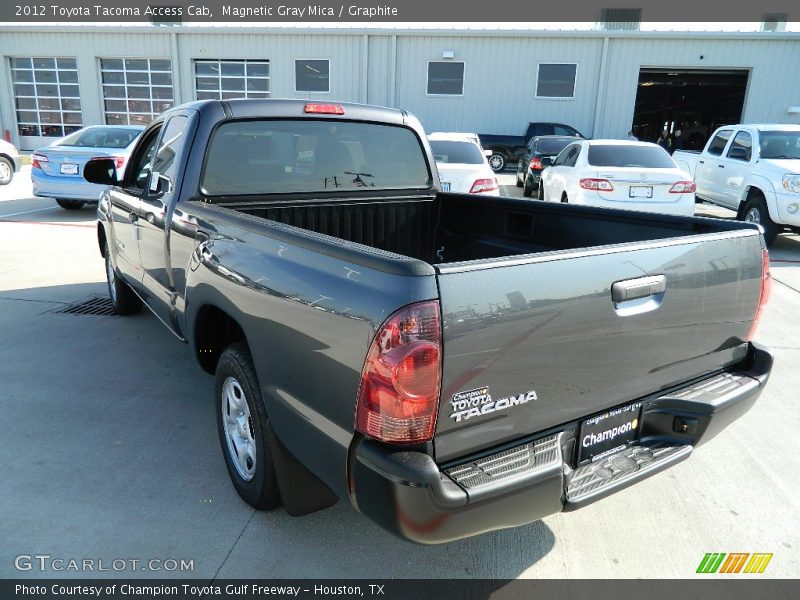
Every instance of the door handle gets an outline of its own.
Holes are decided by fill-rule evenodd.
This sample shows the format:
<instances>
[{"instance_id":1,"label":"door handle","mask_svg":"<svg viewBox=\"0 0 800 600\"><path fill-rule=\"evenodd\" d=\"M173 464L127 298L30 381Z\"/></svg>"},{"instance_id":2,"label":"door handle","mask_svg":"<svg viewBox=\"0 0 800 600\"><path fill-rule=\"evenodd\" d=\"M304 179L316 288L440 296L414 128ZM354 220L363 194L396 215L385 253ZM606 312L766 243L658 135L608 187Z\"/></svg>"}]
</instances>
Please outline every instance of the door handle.
<instances>
[{"instance_id":1,"label":"door handle","mask_svg":"<svg viewBox=\"0 0 800 600\"><path fill-rule=\"evenodd\" d=\"M704 164L705 161L703 160L699 160L698 163L700 164Z\"/></svg>"},{"instance_id":2,"label":"door handle","mask_svg":"<svg viewBox=\"0 0 800 600\"><path fill-rule=\"evenodd\" d=\"M612 301L617 304L660 294L666 291L666 277L662 275L636 278L617 282L613 284L611 288L612 296Z\"/></svg>"},{"instance_id":3,"label":"door handle","mask_svg":"<svg viewBox=\"0 0 800 600\"><path fill-rule=\"evenodd\" d=\"M717 168L725 168L725 166L721 164L716 165L719 167Z\"/></svg>"}]
</instances>

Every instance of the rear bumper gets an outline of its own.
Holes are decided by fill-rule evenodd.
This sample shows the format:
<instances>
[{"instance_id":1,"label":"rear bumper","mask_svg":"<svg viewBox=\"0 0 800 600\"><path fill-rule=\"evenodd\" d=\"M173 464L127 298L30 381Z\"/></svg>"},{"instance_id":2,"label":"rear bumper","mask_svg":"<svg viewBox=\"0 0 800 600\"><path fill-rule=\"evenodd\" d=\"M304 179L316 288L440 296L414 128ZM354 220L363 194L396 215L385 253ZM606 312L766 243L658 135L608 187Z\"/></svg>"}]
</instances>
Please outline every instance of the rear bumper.
<instances>
[{"instance_id":1,"label":"rear bumper","mask_svg":"<svg viewBox=\"0 0 800 600\"><path fill-rule=\"evenodd\" d=\"M101 194L106 188L105 186L89 183L81 177L65 177L46 175L38 169L31 169L32 192L36 196L60 199L79 200L90 202L97 202Z\"/></svg>"},{"instance_id":2,"label":"rear bumper","mask_svg":"<svg viewBox=\"0 0 800 600\"><path fill-rule=\"evenodd\" d=\"M768 350L756 344L750 344L748 359L736 367L643 399L641 438L636 444L594 463L581 466L575 465L578 422L570 423L532 439L520 441L441 469L428 454L389 447L366 438L355 438L350 450L349 479L351 500L357 509L385 529L404 539L427 544L448 542L489 531L526 524L558 512L574 510L627 487L687 458L693 449L712 438L752 407L767 381L772 365L772 356ZM489 474L485 465L502 463L508 466Z\"/></svg>"}]
</instances>

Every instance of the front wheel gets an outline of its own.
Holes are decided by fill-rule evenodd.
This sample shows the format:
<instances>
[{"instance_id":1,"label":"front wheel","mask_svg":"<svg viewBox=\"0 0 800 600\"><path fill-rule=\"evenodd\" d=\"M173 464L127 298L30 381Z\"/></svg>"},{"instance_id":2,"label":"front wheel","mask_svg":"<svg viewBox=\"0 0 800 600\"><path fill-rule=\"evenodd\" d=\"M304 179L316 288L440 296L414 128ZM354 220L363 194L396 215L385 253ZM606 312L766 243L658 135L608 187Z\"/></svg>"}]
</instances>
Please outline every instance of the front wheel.
<instances>
[{"instance_id":1,"label":"front wheel","mask_svg":"<svg viewBox=\"0 0 800 600\"><path fill-rule=\"evenodd\" d=\"M12 180L14 175L14 171L13 166L10 160L4 157L0 157L0 185L5 185L9 184Z\"/></svg>"},{"instance_id":2,"label":"front wheel","mask_svg":"<svg viewBox=\"0 0 800 600\"><path fill-rule=\"evenodd\" d=\"M779 232L779 228L777 224L773 222L769 215L768 209L764 198L760 196L755 196L746 202L741 214L741 219L747 222L758 224L763 228L763 232L765 243L769 246L774 242Z\"/></svg>"},{"instance_id":3,"label":"front wheel","mask_svg":"<svg viewBox=\"0 0 800 600\"><path fill-rule=\"evenodd\" d=\"M124 315L128 315L137 313L141 310L142 304L141 300L126 283L119 278L113 266L108 244L106 241L105 248L105 265L109 294L110 299L117 314Z\"/></svg>"},{"instance_id":4,"label":"front wheel","mask_svg":"<svg viewBox=\"0 0 800 600\"><path fill-rule=\"evenodd\" d=\"M493 153L488 159L488 163L491 168L494 172L498 172L503 171L506 165L506 160L504 156L498 153Z\"/></svg>"},{"instance_id":5,"label":"front wheel","mask_svg":"<svg viewBox=\"0 0 800 600\"><path fill-rule=\"evenodd\" d=\"M227 347L221 355L216 369L215 402L219 438L227 468L232 482L240 497L251 506L259 510L276 508L281 502L276 474L267 440L268 419L252 359L245 343L237 342Z\"/></svg>"},{"instance_id":6,"label":"front wheel","mask_svg":"<svg viewBox=\"0 0 800 600\"><path fill-rule=\"evenodd\" d=\"M83 207L86 202L74 200L58 199L56 201L59 206L65 209L70 210L77 210Z\"/></svg>"}]
</instances>

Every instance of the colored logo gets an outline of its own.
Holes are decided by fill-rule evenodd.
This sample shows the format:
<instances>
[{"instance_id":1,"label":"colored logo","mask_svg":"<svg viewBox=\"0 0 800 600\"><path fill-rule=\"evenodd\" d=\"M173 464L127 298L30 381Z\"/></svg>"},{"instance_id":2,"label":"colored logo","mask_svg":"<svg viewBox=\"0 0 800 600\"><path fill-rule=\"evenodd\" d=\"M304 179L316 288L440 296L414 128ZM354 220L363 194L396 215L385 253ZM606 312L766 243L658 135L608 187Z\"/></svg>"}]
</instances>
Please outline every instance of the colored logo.
<instances>
[{"instance_id":1,"label":"colored logo","mask_svg":"<svg viewBox=\"0 0 800 600\"><path fill-rule=\"evenodd\" d=\"M722 573L731 574L733 573L758 574L764 573L773 556L773 553L706 553L695 572L706 574Z\"/></svg>"}]
</instances>

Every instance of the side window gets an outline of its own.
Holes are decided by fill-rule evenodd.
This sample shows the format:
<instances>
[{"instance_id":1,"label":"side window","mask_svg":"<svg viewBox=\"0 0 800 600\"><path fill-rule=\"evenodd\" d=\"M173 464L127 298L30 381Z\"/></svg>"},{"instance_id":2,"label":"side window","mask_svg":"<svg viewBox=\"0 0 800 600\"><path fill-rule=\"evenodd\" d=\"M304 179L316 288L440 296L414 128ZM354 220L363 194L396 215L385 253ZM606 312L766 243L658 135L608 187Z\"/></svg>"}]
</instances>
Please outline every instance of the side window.
<instances>
[{"instance_id":1,"label":"side window","mask_svg":"<svg viewBox=\"0 0 800 600\"><path fill-rule=\"evenodd\" d=\"M124 187L134 193L142 194L147 189L149 177L152 169L152 163L155 152L156 143L160 129L156 129L148 132L134 151L131 157L129 167L126 172Z\"/></svg>"},{"instance_id":2,"label":"side window","mask_svg":"<svg viewBox=\"0 0 800 600\"><path fill-rule=\"evenodd\" d=\"M573 128L564 126L554 125L554 131L555 135L568 136L575 136L577 132Z\"/></svg>"},{"instance_id":3,"label":"side window","mask_svg":"<svg viewBox=\"0 0 800 600\"><path fill-rule=\"evenodd\" d=\"M168 184L161 191L172 190L178 165L177 157L184 141L184 134L189 119L182 115L177 115L170 118L163 130L153 162L153 171L163 184ZM157 191L159 184L155 180L151 184L151 191Z\"/></svg>"},{"instance_id":4,"label":"side window","mask_svg":"<svg viewBox=\"0 0 800 600\"><path fill-rule=\"evenodd\" d=\"M537 143L537 142L536 138L534 138L529 141L527 148L528 153L533 153L535 150Z\"/></svg>"},{"instance_id":5,"label":"side window","mask_svg":"<svg viewBox=\"0 0 800 600\"><path fill-rule=\"evenodd\" d=\"M752 138L749 132L744 131L740 131L735 137L726 156L729 158L749 162L752 155Z\"/></svg>"},{"instance_id":6,"label":"side window","mask_svg":"<svg viewBox=\"0 0 800 600\"><path fill-rule=\"evenodd\" d=\"M553 125L548 123L544 123L537 125L536 130L537 130L536 134L537 136L548 135L555 135L555 130Z\"/></svg>"},{"instance_id":7,"label":"side window","mask_svg":"<svg viewBox=\"0 0 800 600\"><path fill-rule=\"evenodd\" d=\"M574 167L576 163L579 156L581 147L577 144L570 146L570 150L565 159L564 166L570 167Z\"/></svg>"},{"instance_id":8,"label":"side window","mask_svg":"<svg viewBox=\"0 0 800 600\"><path fill-rule=\"evenodd\" d=\"M552 166L564 166L568 156L570 155L573 146L569 145L562 150L558 155L554 161L553 160Z\"/></svg>"},{"instance_id":9,"label":"side window","mask_svg":"<svg viewBox=\"0 0 800 600\"><path fill-rule=\"evenodd\" d=\"M721 155L732 134L732 130L722 130L714 137L708 147L708 153L712 155L719 156Z\"/></svg>"}]
</instances>

